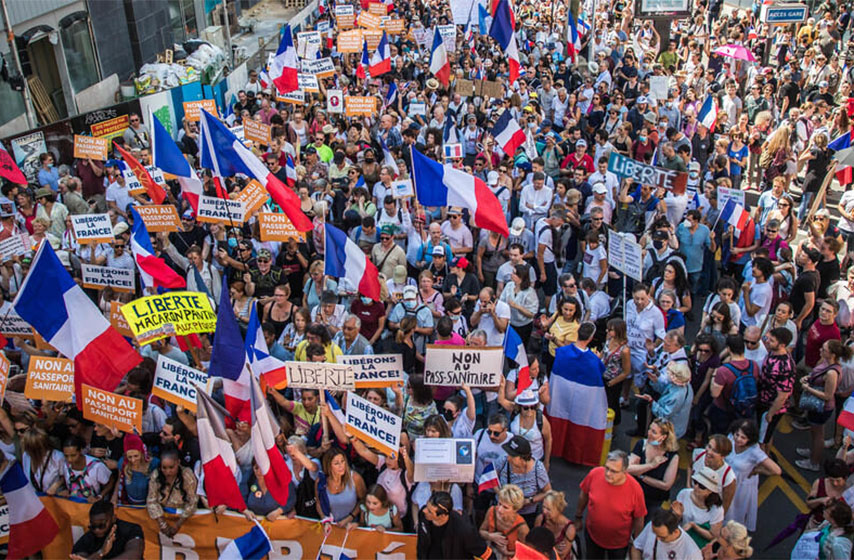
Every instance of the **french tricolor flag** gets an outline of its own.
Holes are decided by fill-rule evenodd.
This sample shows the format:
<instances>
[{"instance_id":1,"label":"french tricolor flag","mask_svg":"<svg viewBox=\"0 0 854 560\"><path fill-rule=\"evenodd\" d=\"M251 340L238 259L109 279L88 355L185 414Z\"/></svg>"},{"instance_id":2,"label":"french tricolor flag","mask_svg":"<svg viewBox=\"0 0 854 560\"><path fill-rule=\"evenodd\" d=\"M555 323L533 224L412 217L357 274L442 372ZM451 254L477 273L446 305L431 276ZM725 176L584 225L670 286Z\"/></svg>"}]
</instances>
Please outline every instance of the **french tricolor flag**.
<instances>
[{"instance_id":1,"label":"french tricolor flag","mask_svg":"<svg viewBox=\"0 0 854 560\"><path fill-rule=\"evenodd\" d=\"M572 463L597 466L600 462L606 426L608 405L602 375L605 366L591 350L581 350L573 344L558 349L549 382L551 399L547 411L553 435L552 456L557 455Z\"/></svg>"},{"instance_id":2,"label":"french tricolor flag","mask_svg":"<svg viewBox=\"0 0 854 560\"><path fill-rule=\"evenodd\" d=\"M208 373L211 377L222 377L225 406L231 418L248 421L250 416L249 411L249 372L245 365L246 356L244 344L236 318L234 314L229 294L228 277L224 274L220 301L217 313L216 335L213 342L210 366ZM229 427L233 427L233 420L229 419Z\"/></svg>"},{"instance_id":3,"label":"french tricolor flag","mask_svg":"<svg viewBox=\"0 0 854 560\"><path fill-rule=\"evenodd\" d=\"M705 100L698 113L697 119L699 123L705 126L711 132L713 132L715 127L717 114L717 106L712 95L708 95Z\"/></svg>"},{"instance_id":4,"label":"french tricolor flag","mask_svg":"<svg viewBox=\"0 0 854 560\"><path fill-rule=\"evenodd\" d=\"M201 164L212 171L214 177L225 177L242 174L255 179L264 185L276 204L280 206L299 232L311 231L314 225L301 210L299 198L295 192L287 187L244 145L234 135L222 122L208 112L201 110L200 127L200 140Z\"/></svg>"},{"instance_id":5,"label":"french tricolor flag","mask_svg":"<svg viewBox=\"0 0 854 560\"><path fill-rule=\"evenodd\" d=\"M5 471L0 478L0 487L8 507L8 558L23 558L37 554L59 534L59 528L55 520L39 499L24 472L20 462L13 460L8 462Z\"/></svg>"},{"instance_id":6,"label":"french tricolor flag","mask_svg":"<svg viewBox=\"0 0 854 560\"><path fill-rule=\"evenodd\" d=\"M515 362L518 366L517 377L517 395L532 385L532 380L530 376L529 365L524 342L512 326L508 325L505 335L504 342L504 349L505 357Z\"/></svg>"},{"instance_id":7,"label":"french tricolor flag","mask_svg":"<svg viewBox=\"0 0 854 560\"><path fill-rule=\"evenodd\" d=\"M828 148L836 152L835 159L840 160L846 157L850 151L854 151L854 128L852 130L841 135L828 144ZM852 167L846 165L842 166L837 163L836 177L841 184L846 185L852 182Z\"/></svg>"},{"instance_id":8,"label":"french tricolor flag","mask_svg":"<svg viewBox=\"0 0 854 560\"><path fill-rule=\"evenodd\" d=\"M257 312L257 306L253 301L244 347L245 347L247 363L254 375L264 380L266 384L278 389L286 387L286 372L285 363L270 355Z\"/></svg>"},{"instance_id":9,"label":"french tricolor flag","mask_svg":"<svg viewBox=\"0 0 854 560\"><path fill-rule=\"evenodd\" d=\"M450 84L450 63L441 35L437 29L434 29L434 38L431 51L430 66L430 72L434 74L439 81L446 87Z\"/></svg>"},{"instance_id":10,"label":"french tricolor flag","mask_svg":"<svg viewBox=\"0 0 854 560\"><path fill-rule=\"evenodd\" d=\"M144 287L174 289L186 288L186 281L162 259L156 256L154 249L151 243L149 233L142 218L132 206L131 211L133 219L131 242L131 249Z\"/></svg>"},{"instance_id":11,"label":"french tricolor flag","mask_svg":"<svg viewBox=\"0 0 854 560\"><path fill-rule=\"evenodd\" d=\"M442 165L412 148L411 153L411 172L419 202L425 206L457 206L469 209L476 227L496 232L508 238L509 230L501 205L496 196L482 180L457 169L449 164Z\"/></svg>"},{"instance_id":12,"label":"french tricolor flag","mask_svg":"<svg viewBox=\"0 0 854 560\"><path fill-rule=\"evenodd\" d=\"M854 397L850 396L845 401L842 410L837 419L837 423L847 429L854 431Z\"/></svg>"},{"instance_id":13,"label":"french tricolor flag","mask_svg":"<svg viewBox=\"0 0 854 560\"><path fill-rule=\"evenodd\" d=\"M338 278L346 278L354 285L358 287L358 292L376 301L380 300L380 288L378 272L376 267L368 258L358 245L353 242L343 231L327 223L325 227L325 274Z\"/></svg>"},{"instance_id":14,"label":"french tricolor flag","mask_svg":"<svg viewBox=\"0 0 854 560\"><path fill-rule=\"evenodd\" d=\"M210 507L222 505L236 511L245 511L246 505L235 476L239 469L231 442L226 431L222 408L197 385L197 427L205 490Z\"/></svg>"},{"instance_id":15,"label":"french tricolor flag","mask_svg":"<svg viewBox=\"0 0 854 560\"><path fill-rule=\"evenodd\" d=\"M499 487L500 485L498 476L493 463L489 461L478 480L478 492L483 492L490 489Z\"/></svg>"},{"instance_id":16,"label":"french tricolor flag","mask_svg":"<svg viewBox=\"0 0 854 560\"><path fill-rule=\"evenodd\" d=\"M78 406L82 409L81 384L85 384L113 392L128 371L140 363L142 358L107 320L96 305L83 291L65 269L49 243L41 243L31 264L30 272L24 280L12 305L17 314L31 325L39 335L64 356L74 361L74 382Z\"/></svg>"},{"instance_id":17,"label":"french tricolor flag","mask_svg":"<svg viewBox=\"0 0 854 560\"><path fill-rule=\"evenodd\" d=\"M391 60L390 49L386 33L383 30L383 34L376 50L370 58L369 67L369 71L372 78L374 78L390 71L391 71Z\"/></svg>"},{"instance_id":18,"label":"french tricolor flag","mask_svg":"<svg viewBox=\"0 0 854 560\"><path fill-rule=\"evenodd\" d=\"M332 413L342 426L346 423L345 417L343 412L340 406L335 398L329 391L324 389L324 394L326 403L329 408L330 412Z\"/></svg>"},{"instance_id":19,"label":"french tricolor flag","mask_svg":"<svg viewBox=\"0 0 854 560\"><path fill-rule=\"evenodd\" d=\"M739 204L733 199L728 199L719 216L718 220L730 224L739 232L744 230L750 220L750 214Z\"/></svg>"},{"instance_id":20,"label":"french tricolor flag","mask_svg":"<svg viewBox=\"0 0 854 560\"><path fill-rule=\"evenodd\" d=\"M278 50L269 68L269 74L279 93L284 94L298 89L298 78L299 62L297 52L294 46L290 24L285 26Z\"/></svg>"},{"instance_id":21,"label":"french tricolor flag","mask_svg":"<svg viewBox=\"0 0 854 560\"><path fill-rule=\"evenodd\" d=\"M493 12L493 21L489 31L489 36L493 37L498 42L508 59L509 73L509 83L512 85L519 76L520 64L520 59L514 29L515 24L509 0L498 0Z\"/></svg>"},{"instance_id":22,"label":"french tricolor flag","mask_svg":"<svg viewBox=\"0 0 854 560\"><path fill-rule=\"evenodd\" d=\"M176 176L181 188L183 197L190 205L197 214L199 199L203 192L203 184L201 180L189 164L180 149L173 140L170 134L153 113L149 112L148 122L152 125L151 136L151 144L152 164L166 173Z\"/></svg>"},{"instance_id":23,"label":"french tricolor flag","mask_svg":"<svg viewBox=\"0 0 854 560\"><path fill-rule=\"evenodd\" d=\"M513 157L520 146L527 140L524 132L512 116L509 110L504 110L496 122L491 132L498 144L508 156Z\"/></svg>"},{"instance_id":24,"label":"french tricolor flag","mask_svg":"<svg viewBox=\"0 0 854 560\"><path fill-rule=\"evenodd\" d=\"M367 70L370 65L370 59L368 51L367 41L365 40L363 43L363 47L360 62L356 70L357 77L363 80L367 78Z\"/></svg>"},{"instance_id":25,"label":"french tricolor flag","mask_svg":"<svg viewBox=\"0 0 854 560\"><path fill-rule=\"evenodd\" d=\"M292 474L276 444L276 437L280 430L257 380L250 375L251 423L251 443L255 460L273 499L280 504L286 504L289 496L289 486L292 480Z\"/></svg>"},{"instance_id":26,"label":"french tricolor flag","mask_svg":"<svg viewBox=\"0 0 854 560\"><path fill-rule=\"evenodd\" d=\"M295 164L290 154L287 154L286 159L286 177L287 187L294 188L296 184L298 178Z\"/></svg>"},{"instance_id":27,"label":"french tricolor flag","mask_svg":"<svg viewBox=\"0 0 854 560\"><path fill-rule=\"evenodd\" d=\"M581 50L581 42L576 21L571 12L568 16L568 20L569 24L567 41L568 45L568 58L574 63L576 62Z\"/></svg>"},{"instance_id":28,"label":"french tricolor flag","mask_svg":"<svg viewBox=\"0 0 854 560\"><path fill-rule=\"evenodd\" d=\"M245 560L265 558L271 553L273 549L272 544L268 536L256 519L255 525L249 532L231 541L222 551L219 556L219 560Z\"/></svg>"}]
</instances>

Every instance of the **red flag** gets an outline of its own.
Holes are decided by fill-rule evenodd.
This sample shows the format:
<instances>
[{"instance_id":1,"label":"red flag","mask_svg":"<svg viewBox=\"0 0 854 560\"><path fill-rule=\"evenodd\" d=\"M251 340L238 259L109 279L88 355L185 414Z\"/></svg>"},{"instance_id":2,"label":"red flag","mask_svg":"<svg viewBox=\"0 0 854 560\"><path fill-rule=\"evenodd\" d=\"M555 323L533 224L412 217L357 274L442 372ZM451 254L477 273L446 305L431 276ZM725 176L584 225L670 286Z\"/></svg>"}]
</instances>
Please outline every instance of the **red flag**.
<instances>
[{"instance_id":1,"label":"red flag","mask_svg":"<svg viewBox=\"0 0 854 560\"><path fill-rule=\"evenodd\" d=\"M7 179L13 183L25 185L28 183L26 176L21 171L11 156L1 144L0 146L0 176Z\"/></svg>"},{"instance_id":2,"label":"red flag","mask_svg":"<svg viewBox=\"0 0 854 560\"><path fill-rule=\"evenodd\" d=\"M153 202L158 205L162 204L166 197L164 189L156 183L145 168L127 151L119 144L115 143L117 149L121 155L124 161L135 175L140 182L145 188L148 195Z\"/></svg>"}]
</instances>

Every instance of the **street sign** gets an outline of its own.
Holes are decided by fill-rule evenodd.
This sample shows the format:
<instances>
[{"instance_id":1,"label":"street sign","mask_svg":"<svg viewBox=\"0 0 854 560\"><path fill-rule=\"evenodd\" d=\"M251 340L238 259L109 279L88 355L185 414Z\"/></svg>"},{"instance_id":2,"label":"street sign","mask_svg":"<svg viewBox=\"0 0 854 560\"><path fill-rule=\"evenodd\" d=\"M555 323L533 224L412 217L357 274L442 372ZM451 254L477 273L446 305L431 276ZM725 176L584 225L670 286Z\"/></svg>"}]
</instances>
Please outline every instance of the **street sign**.
<instances>
[{"instance_id":1,"label":"street sign","mask_svg":"<svg viewBox=\"0 0 854 560\"><path fill-rule=\"evenodd\" d=\"M777 5L763 5L761 11L761 22L773 25L796 23L800 23L806 20L808 12L808 7L803 4L779 4Z\"/></svg>"}]
</instances>

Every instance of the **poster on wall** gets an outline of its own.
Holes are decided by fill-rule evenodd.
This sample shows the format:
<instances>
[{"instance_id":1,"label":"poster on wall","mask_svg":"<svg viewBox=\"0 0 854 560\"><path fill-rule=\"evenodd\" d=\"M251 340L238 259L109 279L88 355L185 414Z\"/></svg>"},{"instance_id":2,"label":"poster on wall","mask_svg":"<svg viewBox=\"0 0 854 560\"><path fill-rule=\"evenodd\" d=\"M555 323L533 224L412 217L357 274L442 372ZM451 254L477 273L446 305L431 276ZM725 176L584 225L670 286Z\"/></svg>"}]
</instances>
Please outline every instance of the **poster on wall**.
<instances>
[{"instance_id":1,"label":"poster on wall","mask_svg":"<svg viewBox=\"0 0 854 560\"><path fill-rule=\"evenodd\" d=\"M38 131L11 140L12 154L18 166L30 182L37 182L37 175L40 167L39 160L39 155L47 151L44 135L43 131Z\"/></svg>"}]
</instances>

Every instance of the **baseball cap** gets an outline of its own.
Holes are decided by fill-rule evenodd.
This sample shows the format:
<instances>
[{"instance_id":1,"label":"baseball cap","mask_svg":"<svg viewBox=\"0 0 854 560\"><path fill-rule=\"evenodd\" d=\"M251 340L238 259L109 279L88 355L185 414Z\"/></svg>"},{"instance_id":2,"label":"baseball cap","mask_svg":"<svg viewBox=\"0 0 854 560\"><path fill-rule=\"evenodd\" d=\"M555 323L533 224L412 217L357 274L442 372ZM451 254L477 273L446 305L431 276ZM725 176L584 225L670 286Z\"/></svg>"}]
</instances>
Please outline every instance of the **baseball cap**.
<instances>
[{"instance_id":1,"label":"baseball cap","mask_svg":"<svg viewBox=\"0 0 854 560\"><path fill-rule=\"evenodd\" d=\"M403 299L416 299L418 290L415 286L410 285L403 288Z\"/></svg>"},{"instance_id":2,"label":"baseball cap","mask_svg":"<svg viewBox=\"0 0 854 560\"><path fill-rule=\"evenodd\" d=\"M701 169L701 165L698 162L694 161L690 163L689 168L690 171L698 171L698 173Z\"/></svg>"},{"instance_id":3,"label":"baseball cap","mask_svg":"<svg viewBox=\"0 0 854 560\"><path fill-rule=\"evenodd\" d=\"M182 214L182 218L187 219L194 219L195 215L193 211L191 210L187 210Z\"/></svg>"},{"instance_id":4,"label":"baseball cap","mask_svg":"<svg viewBox=\"0 0 854 560\"><path fill-rule=\"evenodd\" d=\"M583 139L579 139L576 143L576 147L580 146L587 147L587 144L586 140Z\"/></svg>"},{"instance_id":5,"label":"baseball cap","mask_svg":"<svg viewBox=\"0 0 854 560\"><path fill-rule=\"evenodd\" d=\"M824 88L829 87L829 83L825 80L823 80L819 82L819 86L820 88Z\"/></svg>"},{"instance_id":6,"label":"baseball cap","mask_svg":"<svg viewBox=\"0 0 854 560\"><path fill-rule=\"evenodd\" d=\"M607 193L607 189L604 183L601 182L595 183L592 188L592 192L599 194L603 194Z\"/></svg>"},{"instance_id":7,"label":"baseball cap","mask_svg":"<svg viewBox=\"0 0 854 560\"><path fill-rule=\"evenodd\" d=\"M431 254L435 257L436 256L440 256L444 257L445 256L445 252L444 248L440 245L436 245L438 246L433 247L432 252Z\"/></svg>"},{"instance_id":8,"label":"baseball cap","mask_svg":"<svg viewBox=\"0 0 854 560\"><path fill-rule=\"evenodd\" d=\"M664 241L668 240L669 236L667 232L662 230L657 230L653 232L652 236L653 240Z\"/></svg>"},{"instance_id":9,"label":"baseball cap","mask_svg":"<svg viewBox=\"0 0 854 560\"><path fill-rule=\"evenodd\" d=\"M257 259L272 259L272 254L270 250L265 248L263 248L259 250L257 255Z\"/></svg>"},{"instance_id":10,"label":"baseball cap","mask_svg":"<svg viewBox=\"0 0 854 560\"><path fill-rule=\"evenodd\" d=\"M490 171L487 175L487 181L488 185L495 185L498 183L499 175L497 171Z\"/></svg>"},{"instance_id":11,"label":"baseball cap","mask_svg":"<svg viewBox=\"0 0 854 560\"><path fill-rule=\"evenodd\" d=\"M393 270L393 279L395 283L400 284L405 283L407 276L407 271L405 266L401 265L396 265Z\"/></svg>"},{"instance_id":12,"label":"baseball cap","mask_svg":"<svg viewBox=\"0 0 854 560\"><path fill-rule=\"evenodd\" d=\"M390 225L391 224L387 224L382 226L380 231L381 235L394 235L394 226Z\"/></svg>"},{"instance_id":13,"label":"baseball cap","mask_svg":"<svg viewBox=\"0 0 854 560\"><path fill-rule=\"evenodd\" d=\"M512 220L510 230L509 230L511 235L517 237L521 235L525 228L525 223L524 219L520 217L517 217Z\"/></svg>"},{"instance_id":14,"label":"baseball cap","mask_svg":"<svg viewBox=\"0 0 854 560\"><path fill-rule=\"evenodd\" d=\"M527 456L531 454L531 447L529 441L522 436L516 435L508 442L502 445L502 449L507 453L507 455L512 457Z\"/></svg>"},{"instance_id":15,"label":"baseball cap","mask_svg":"<svg viewBox=\"0 0 854 560\"><path fill-rule=\"evenodd\" d=\"M304 152L307 154L316 154L317 152L316 148L313 146L309 146L305 148Z\"/></svg>"}]
</instances>

